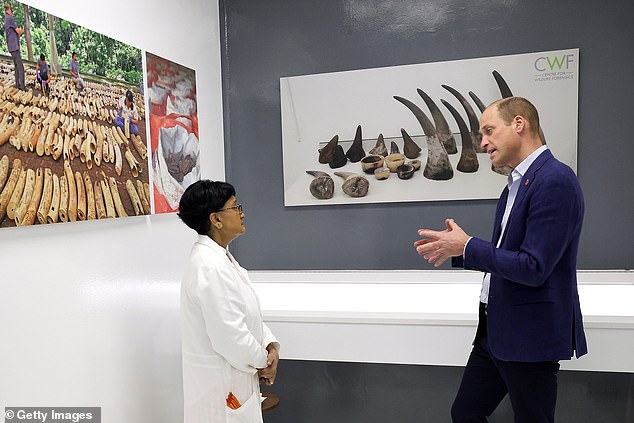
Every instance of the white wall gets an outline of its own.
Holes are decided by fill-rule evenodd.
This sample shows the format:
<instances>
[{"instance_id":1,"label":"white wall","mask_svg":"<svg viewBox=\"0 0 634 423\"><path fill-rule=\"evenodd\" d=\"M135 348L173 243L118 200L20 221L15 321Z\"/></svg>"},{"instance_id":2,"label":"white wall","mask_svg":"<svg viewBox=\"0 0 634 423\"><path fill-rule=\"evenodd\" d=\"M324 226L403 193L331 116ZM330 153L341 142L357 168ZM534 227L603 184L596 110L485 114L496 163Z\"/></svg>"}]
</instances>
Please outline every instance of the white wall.
<instances>
[{"instance_id":1,"label":"white wall","mask_svg":"<svg viewBox=\"0 0 634 423\"><path fill-rule=\"evenodd\" d=\"M103 422L178 422L182 414L180 352L180 335L178 325L178 281L195 234L171 215L142 217L93 222L83 222L0 230L0 376L0 410L7 406L101 406ZM29 5L193 69L197 75L199 126L203 177L224 179L224 151L223 147L218 4L213 1L193 0L95 1L27 1Z\"/></svg>"}]
</instances>

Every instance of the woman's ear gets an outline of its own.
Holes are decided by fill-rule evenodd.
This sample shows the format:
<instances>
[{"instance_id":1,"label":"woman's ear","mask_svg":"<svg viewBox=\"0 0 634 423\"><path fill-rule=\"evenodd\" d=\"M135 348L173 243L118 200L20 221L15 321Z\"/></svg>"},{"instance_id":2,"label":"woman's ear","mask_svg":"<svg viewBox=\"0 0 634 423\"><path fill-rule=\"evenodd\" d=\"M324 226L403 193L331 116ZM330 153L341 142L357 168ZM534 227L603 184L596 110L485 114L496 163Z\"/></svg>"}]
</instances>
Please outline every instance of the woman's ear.
<instances>
[{"instance_id":1,"label":"woman's ear","mask_svg":"<svg viewBox=\"0 0 634 423\"><path fill-rule=\"evenodd\" d=\"M221 229L223 225L221 220L218 214L214 212L209 215L209 218L211 225L217 229Z\"/></svg>"}]
</instances>

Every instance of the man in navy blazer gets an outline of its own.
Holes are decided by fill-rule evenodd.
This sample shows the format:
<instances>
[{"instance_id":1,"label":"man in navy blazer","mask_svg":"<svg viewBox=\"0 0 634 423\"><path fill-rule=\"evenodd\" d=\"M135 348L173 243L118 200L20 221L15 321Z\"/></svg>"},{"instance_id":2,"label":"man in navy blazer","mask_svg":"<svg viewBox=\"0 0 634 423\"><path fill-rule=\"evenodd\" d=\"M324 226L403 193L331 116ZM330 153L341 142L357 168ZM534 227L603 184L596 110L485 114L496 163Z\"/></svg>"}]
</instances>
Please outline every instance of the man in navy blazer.
<instances>
[{"instance_id":1,"label":"man in navy blazer","mask_svg":"<svg viewBox=\"0 0 634 423\"><path fill-rule=\"evenodd\" d=\"M467 235L452 219L447 219L445 231L419 230L420 240L415 242L417 252L436 267L452 256L452 265L485 272L480 302L480 318L472 350L451 412L454 423L484 422L508 393L517 423L554 422L559 361L586 354L587 348L578 296L576 274L576 259L584 211L583 196L576 176L569 167L555 159L540 137L538 112L527 99L512 97L494 102L483 112L480 122L482 137L481 146L487 151L494 167L510 167L509 181L498 202L492 240L488 241Z\"/></svg>"}]
</instances>

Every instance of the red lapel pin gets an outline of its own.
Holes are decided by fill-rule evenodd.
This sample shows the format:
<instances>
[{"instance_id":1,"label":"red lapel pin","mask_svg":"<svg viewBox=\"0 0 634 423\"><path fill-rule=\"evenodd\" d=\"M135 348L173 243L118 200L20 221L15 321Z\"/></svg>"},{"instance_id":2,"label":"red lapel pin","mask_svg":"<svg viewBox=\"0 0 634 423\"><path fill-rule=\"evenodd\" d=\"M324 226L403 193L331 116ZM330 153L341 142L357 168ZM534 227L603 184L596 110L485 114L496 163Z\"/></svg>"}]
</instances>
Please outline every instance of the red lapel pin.
<instances>
[{"instance_id":1,"label":"red lapel pin","mask_svg":"<svg viewBox=\"0 0 634 423\"><path fill-rule=\"evenodd\" d=\"M525 186L528 186L529 182L529 179L526 179L525 182Z\"/></svg>"}]
</instances>

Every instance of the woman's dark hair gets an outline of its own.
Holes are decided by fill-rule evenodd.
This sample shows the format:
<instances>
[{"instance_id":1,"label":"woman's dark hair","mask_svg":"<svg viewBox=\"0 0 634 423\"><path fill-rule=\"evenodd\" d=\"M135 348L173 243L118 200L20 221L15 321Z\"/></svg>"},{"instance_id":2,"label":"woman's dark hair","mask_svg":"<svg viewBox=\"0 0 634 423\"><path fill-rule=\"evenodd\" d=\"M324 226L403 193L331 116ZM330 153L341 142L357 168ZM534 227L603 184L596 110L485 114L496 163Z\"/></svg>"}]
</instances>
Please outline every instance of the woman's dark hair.
<instances>
[{"instance_id":1,"label":"woman's dark hair","mask_svg":"<svg viewBox=\"0 0 634 423\"><path fill-rule=\"evenodd\" d=\"M45 58L44 54L40 54L40 60L43 61L45 60Z\"/></svg>"},{"instance_id":2,"label":"woman's dark hair","mask_svg":"<svg viewBox=\"0 0 634 423\"><path fill-rule=\"evenodd\" d=\"M127 100L131 103L130 108L130 109L134 109L133 97L133 93L129 90L128 89L125 96Z\"/></svg>"},{"instance_id":3,"label":"woman's dark hair","mask_svg":"<svg viewBox=\"0 0 634 423\"><path fill-rule=\"evenodd\" d=\"M209 215L214 212L222 209L231 196L235 196L235 189L231 184L219 181L211 181L206 179L195 182L186 189L180 199L178 216L186 225L200 234L205 235L209 233L210 227Z\"/></svg>"}]
</instances>

